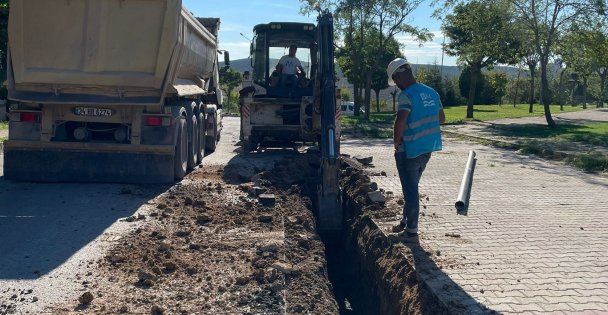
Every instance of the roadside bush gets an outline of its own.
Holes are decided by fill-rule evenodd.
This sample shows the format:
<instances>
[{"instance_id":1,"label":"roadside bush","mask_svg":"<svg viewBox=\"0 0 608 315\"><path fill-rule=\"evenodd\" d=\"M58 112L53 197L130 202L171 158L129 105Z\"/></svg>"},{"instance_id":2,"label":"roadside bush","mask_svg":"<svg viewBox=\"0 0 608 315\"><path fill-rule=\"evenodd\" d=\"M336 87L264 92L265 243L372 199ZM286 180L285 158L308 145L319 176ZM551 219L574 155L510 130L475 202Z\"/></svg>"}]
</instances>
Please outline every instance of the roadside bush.
<instances>
[{"instance_id":1,"label":"roadside bush","mask_svg":"<svg viewBox=\"0 0 608 315\"><path fill-rule=\"evenodd\" d=\"M608 171L608 158L603 155L599 153L593 153L589 154L581 154L576 156L572 159L571 163L577 167L587 172L597 172Z\"/></svg>"}]
</instances>

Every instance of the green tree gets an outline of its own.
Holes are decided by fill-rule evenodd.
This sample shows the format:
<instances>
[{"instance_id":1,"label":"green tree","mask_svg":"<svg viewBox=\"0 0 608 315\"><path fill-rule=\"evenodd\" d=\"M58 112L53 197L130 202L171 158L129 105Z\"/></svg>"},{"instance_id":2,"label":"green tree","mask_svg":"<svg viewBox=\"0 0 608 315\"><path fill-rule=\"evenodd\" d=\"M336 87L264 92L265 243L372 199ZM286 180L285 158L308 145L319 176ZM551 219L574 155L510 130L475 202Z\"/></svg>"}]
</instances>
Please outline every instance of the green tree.
<instances>
[{"instance_id":1,"label":"green tree","mask_svg":"<svg viewBox=\"0 0 608 315\"><path fill-rule=\"evenodd\" d=\"M585 92L589 88L587 79L596 74L600 77L597 107L603 107L603 99L606 81L608 74L608 31L605 26L597 28L587 25L576 24L571 27L569 32L564 35L557 49L563 61L570 69L578 74L583 80L583 88Z\"/></svg>"},{"instance_id":2,"label":"green tree","mask_svg":"<svg viewBox=\"0 0 608 315\"><path fill-rule=\"evenodd\" d=\"M471 75L468 94L467 111L466 118L473 118L473 108L476 95L477 82L481 77L481 70L487 67L491 67L499 63L511 63L516 56L520 43L511 24L511 17L508 13L511 9L503 2L499 2L479 0L456 5L454 12L445 18L443 29L450 41L446 46L446 52L452 56L458 56L460 63L468 67Z\"/></svg>"},{"instance_id":3,"label":"green tree","mask_svg":"<svg viewBox=\"0 0 608 315\"><path fill-rule=\"evenodd\" d=\"M350 93L347 89L343 89L341 92L341 100L347 102L352 100Z\"/></svg>"},{"instance_id":4,"label":"green tree","mask_svg":"<svg viewBox=\"0 0 608 315\"><path fill-rule=\"evenodd\" d=\"M474 103L481 103L480 95L484 87L485 77L480 71L476 76L475 83L474 81L475 86L473 89L471 88L473 75L471 67L466 66L461 72L458 82L459 91L461 96L467 98L467 105L469 99L472 99Z\"/></svg>"},{"instance_id":5,"label":"green tree","mask_svg":"<svg viewBox=\"0 0 608 315\"><path fill-rule=\"evenodd\" d=\"M371 6L371 14L373 26L378 32L371 39L372 43L371 50L373 53L370 57L371 67L367 68L365 84L365 101L366 109L369 109L371 94L372 79L375 73L380 69L385 69L388 63L382 63L383 60L376 56L382 56L391 43L395 41L394 37L399 34L409 34L414 36L421 42L426 41L432 38L432 34L425 29L416 27L407 23L407 18L424 0L377 0L368 2ZM370 111L366 110L366 118L369 118Z\"/></svg>"},{"instance_id":6,"label":"green tree","mask_svg":"<svg viewBox=\"0 0 608 315\"><path fill-rule=\"evenodd\" d=\"M445 101L445 89L443 79L441 75L439 67L436 64L431 66L425 67L419 67L416 72L416 77L417 81L426 85L433 88L439 95L443 104Z\"/></svg>"},{"instance_id":7,"label":"green tree","mask_svg":"<svg viewBox=\"0 0 608 315\"><path fill-rule=\"evenodd\" d=\"M341 1L333 0L302 0L302 13L311 13L315 7L333 10L335 18L336 42L344 42L344 51L341 55L343 60L341 66L345 74L354 87L355 115L359 114L359 107L362 99L366 109L366 118L369 118L372 83L375 74L379 73L380 69L385 69L387 64L383 62L382 58L376 58L385 52L397 34L412 34L421 41L429 39L432 35L425 29L418 28L407 24L407 18L424 0L345 0Z\"/></svg>"},{"instance_id":8,"label":"green tree","mask_svg":"<svg viewBox=\"0 0 608 315\"><path fill-rule=\"evenodd\" d=\"M591 47L589 51L594 64L594 69L600 78L600 82L598 102L598 107L604 107L604 101L606 98L606 86L608 79L608 30L605 23L604 23L602 28L593 30L588 34L589 40L593 47Z\"/></svg>"},{"instance_id":9,"label":"green tree","mask_svg":"<svg viewBox=\"0 0 608 315\"><path fill-rule=\"evenodd\" d=\"M549 127L553 127L556 125L551 115L548 89L548 69L549 59L555 52L556 45L559 41L560 34L565 32L569 27L578 17L583 16L592 17L597 13L593 10L601 10L601 1L575 0L566 1L558 0L505 0L511 3L517 18L517 23L521 23L525 27L533 34L533 46L539 57L541 82L540 87L540 103L544 106L545 118Z\"/></svg>"},{"instance_id":10,"label":"green tree","mask_svg":"<svg viewBox=\"0 0 608 315\"><path fill-rule=\"evenodd\" d=\"M589 32L581 29L574 24L568 33L564 35L556 49L560 54L562 59L576 74L582 80L583 104L583 108L586 109L587 98L588 80L593 73L593 64L594 62L590 50L594 48L594 43L590 42L591 37Z\"/></svg>"},{"instance_id":11,"label":"green tree","mask_svg":"<svg viewBox=\"0 0 608 315\"><path fill-rule=\"evenodd\" d=\"M445 87L445 100L443 103L444 106L457 106L466 103L466 100L464 100L459 92L458 85L458 78L445 78L443 84Z\"/></svg>"},{"instance_id":12,"label":"green tree","mask_svg":"<svg viewBox=\"0 0 608 315\"><path fill-rule=\"evenodd\" d=\"M349 81L353 84L354 94L354 115L359 117L362 100L362 89L364 85L364 69L368 67L365 62L366 36L365 30L371 27L372 23L370 17L371 7L367 0L349 0L341 2L326 0L315 1L309 0L304 0L305 6L310 10L318 5L323 8L328 7L333 7L335 14L335 35L336 41L343 39L344 45L344 49L338 51L336 55L345 74Z\"/></svg>"},{"instance_id":13,"label":"green tree","mask_svg":"<svg viewBox=\"0 0 608 315\"><path fill-rule=\"evenodd\" d=\"M229 111L230 107L230 101L232 93L235 88L241 84L242 80L242 75L239 71L235 71L231 68L222 68L220 72L220 85L222 89L226 92L228 101L226 105Z\"/></svg>"},{"instance_id":14,"label":"green tree","mask_svg":"<svg viewBox=\"0 0 608 315\"><path fill-rule=\"evenodd\" d=\"M487 79L487 84L486 89L491 96L490 96L492 104L502 104L502 100L506 93L508 81L506 73L493 71L488 74Z\"/></svg>"},{"instance_id":15,"label":"green tree","mask_svg":"<svg viewBox=\"0 0 608 315\"><path fill-rule=\"evenodd\" d=\"M380 91L388 88L388 78L386 73L386 69L383 65L388 65L388 63L397 57L402 57L400 50L400 46L398 42L393 38L387 41L386 47L380 54L375 56L375 59L379 59L379 66L375 70L372 77L371 87L374 91L376 96L376 111L380 113ZM370 58L374 58L372 55Z\"/></svg>"}]
</instances>

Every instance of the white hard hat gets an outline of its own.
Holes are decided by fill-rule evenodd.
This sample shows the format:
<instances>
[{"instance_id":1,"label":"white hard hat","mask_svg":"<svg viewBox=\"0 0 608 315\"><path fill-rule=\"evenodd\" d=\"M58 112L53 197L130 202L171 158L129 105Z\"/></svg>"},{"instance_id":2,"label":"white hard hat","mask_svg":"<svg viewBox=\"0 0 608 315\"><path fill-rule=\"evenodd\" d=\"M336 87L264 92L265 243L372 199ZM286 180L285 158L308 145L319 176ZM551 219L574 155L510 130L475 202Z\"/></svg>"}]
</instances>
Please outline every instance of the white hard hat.
<instances>
[{"instance_id":1,"label":"white hard hat","mask_svg":"<svg viewBox=\"0 0 608 315\"><path fill-rule=\"evenodd\" d=\"M397 58L390 62L387 68L388 82L389 86L393 86L396 84L395 83L392 78L393 73L400 67L407 64L411 65L407 60L406 58Z\"/></svg>"}]
</instances>

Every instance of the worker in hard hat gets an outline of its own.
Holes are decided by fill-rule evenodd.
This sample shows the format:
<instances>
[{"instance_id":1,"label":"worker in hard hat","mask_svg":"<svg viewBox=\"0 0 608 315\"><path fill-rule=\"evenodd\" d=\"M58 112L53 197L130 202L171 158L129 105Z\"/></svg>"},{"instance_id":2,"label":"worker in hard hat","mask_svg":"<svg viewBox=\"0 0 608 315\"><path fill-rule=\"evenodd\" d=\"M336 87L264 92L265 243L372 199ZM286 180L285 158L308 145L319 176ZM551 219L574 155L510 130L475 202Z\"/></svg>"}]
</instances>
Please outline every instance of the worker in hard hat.
<instances>
[{"instance_id":1,"label":"worker in hard hat","mask_svg":"<svg viewBox=\"0 0 608 315\"><path fill-rule=\"evenodd\" d=\"M398 107L394 124L394 137L395 159L405 201L403 209L403 217L399 223L393 227L393 231L408 237L418 237L419 206L419 182L433 151L438 151L442 149L442 140L440 126L446 119L438 93L432 88L417 82L413 73L411 65L405 58L397 58L389 63L387 70L389 86L396 85L402 90L398 97Z\"/></svg>"}]
</instances>

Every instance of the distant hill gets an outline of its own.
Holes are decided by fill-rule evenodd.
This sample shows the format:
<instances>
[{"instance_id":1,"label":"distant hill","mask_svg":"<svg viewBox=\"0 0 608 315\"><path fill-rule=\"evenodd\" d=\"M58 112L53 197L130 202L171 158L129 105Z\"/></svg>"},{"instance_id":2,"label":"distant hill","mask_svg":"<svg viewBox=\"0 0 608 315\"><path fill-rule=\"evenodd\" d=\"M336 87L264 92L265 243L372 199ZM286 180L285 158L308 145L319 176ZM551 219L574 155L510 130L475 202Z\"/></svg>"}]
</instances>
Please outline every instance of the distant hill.
<instances>
[{"instance_id":1,"label":"distant hill","mask_svg":"<svg viewBox=\"0 0 608 315\"><path fill-rule=\"evenodd\" d=\"M231 60L231 68L234 70L242 73L246 71L252 71L251 62L250 58L243 59ZM344 76L340 68L336 64L336 70L338 77L338 88L349 90L351 95L353 95L353 87ZM442 76L450 78L458 78L461 73L461 69L457 66L443 66L442 72ZM492 70L506 73L508 77L512 78L517 77L518 69L513 67L503 66L497 66ZM380 98L386 100L392 100L390 92L394 91L394 88L390 88L380 92ZM439 65L435 65L413 64L412 66L414 73L421 68L442 67ZM278 63L278 59L271 59L271 69ZM525 70L521 72L522 77L526 76ZM303 63L303 67L307 68L307 64ZM376 94L372 92L372 98Z\"/></svg>"},{"instance_id":2,"label":"distant hill","mask_svg":"<svg viewBox=\"0 0 608 315\"><path fill-rule=\"evenodd\" d=\"M237 71L242 73L246 71L252 71L251 62L252 61L248 58L244 59L231 60L231 68ZM442 75L446 77L459 77L461 73L461 69L457 66L443 66ZM498 66L494 67L494 71L504 72L510 77L516 77L518 72L517 68L505 66ZM420 68L442 67L439 65L412 64L412 68L416 71ZM278 59L271 59L271 69L277 62L278 64ZM339 76L342 76L342 72L337 68ZM307 68L307 64L304 61L303 66ZM223 66L223 62L219 63Z\"/></svg>"}]
</instances>

